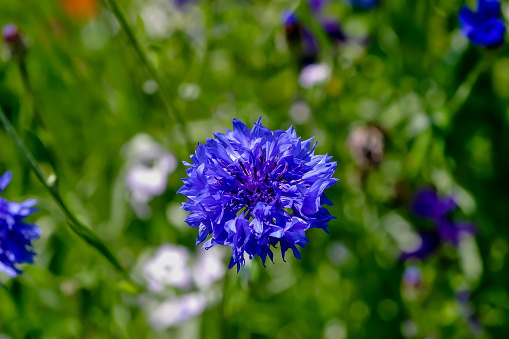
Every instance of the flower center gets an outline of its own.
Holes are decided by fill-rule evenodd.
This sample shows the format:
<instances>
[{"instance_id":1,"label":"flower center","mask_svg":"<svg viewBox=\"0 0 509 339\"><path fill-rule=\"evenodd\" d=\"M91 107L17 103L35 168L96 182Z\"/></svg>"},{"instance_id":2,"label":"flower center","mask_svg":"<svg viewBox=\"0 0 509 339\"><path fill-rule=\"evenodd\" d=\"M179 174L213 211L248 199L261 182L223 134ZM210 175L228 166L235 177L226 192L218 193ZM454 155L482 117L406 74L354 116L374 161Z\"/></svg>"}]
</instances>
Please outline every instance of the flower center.
<instances>
[{"instance_id":1,"label":"flower center","mask_svg":"<svg viewBox=\"0 0 509 339\"><path fill-rule=\"evenodd\" d=\"M272 160L266 160L262 155L248 162L240 158L236 163L227 165L224 169L230 174L230 178L221 178L215 177L219 185L219 191L228 194L230 198L230 202L235 209L239 209L246 208L248 216L259 201L268 204L277 199L275 189L279 188L285 177L287 166L278 166L278 157ZM280 203L276 200L276 204Z\"/></svg>"}]
</instances>

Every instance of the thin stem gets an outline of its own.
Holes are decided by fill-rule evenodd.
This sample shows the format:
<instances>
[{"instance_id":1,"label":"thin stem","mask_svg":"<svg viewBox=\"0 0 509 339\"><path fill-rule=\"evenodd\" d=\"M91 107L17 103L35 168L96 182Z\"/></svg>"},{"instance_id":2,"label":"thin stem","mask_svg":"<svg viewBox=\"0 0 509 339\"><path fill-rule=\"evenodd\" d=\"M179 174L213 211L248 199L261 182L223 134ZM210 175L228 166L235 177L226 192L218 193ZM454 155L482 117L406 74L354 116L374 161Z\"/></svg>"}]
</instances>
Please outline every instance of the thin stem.
<instances>
[{"instance_id":1,"label":"thin stem","mask_svg":"<svg viewBox=\"0 0 509 339\"><path fill-rule=\"evenodd\" d=\"M132 282L128 274L120 264L116 257L112 253L94 232L79 222L66 205L54 185L49 184L42 171L37 164L36 160L23 144L9 121L2 108L0 106L0 120L13 139L16 145L25 158L38 179L48 191L64 213L66 217L71 230L93 247L95 247L125 279L132 283Z\"/></svg>"},{"instance_id":2,"label":"thin stem","mask_svg":"<svg viewBox=\"0 0 509 339\"><path fill-rule=\"evenodd\" d=\"M168 98L176 96L163 79L162 79L153 65L150 61L130 26L123 11L118 4L117 0L105 0L110 6L132 46L147 69L150 75L158 85L161 90L160 92L163 102L167 109L168 113L173 120L175 120L180 127L184 136L188 151L190 151L189 146L191 142L187 128L184 120L178 109L172 103Z\"/></svg>"},{"instance_id":3,"label":"thin stem","mask_svg":"<svg viewBox=\"0 0 509 339\"><path fill-rule=\"evenodd\" d=\"M450 119L456 115L468 98L477 80L480 75L490 63L491 59L485 57L479 61L476 65L470 72L462 84L458 88L453 96L447 104L450 116Z\"/></svg>"}]
</instances>

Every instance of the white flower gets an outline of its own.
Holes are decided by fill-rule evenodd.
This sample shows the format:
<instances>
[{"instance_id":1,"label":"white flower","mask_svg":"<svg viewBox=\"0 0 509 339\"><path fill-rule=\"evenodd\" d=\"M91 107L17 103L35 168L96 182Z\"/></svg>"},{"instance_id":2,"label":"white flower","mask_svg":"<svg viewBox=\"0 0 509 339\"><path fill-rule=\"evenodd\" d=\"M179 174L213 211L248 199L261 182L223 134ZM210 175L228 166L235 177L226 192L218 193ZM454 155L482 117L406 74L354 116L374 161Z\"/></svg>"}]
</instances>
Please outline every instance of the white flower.
<instances>
[{"instance_id":1,"label":"white flower","mask_svg":"<svg viewBox=\"0 0 509 339\"><path fill-rule=\"evenodd\" d=\"M147 204L156 196L163 194L166 189L169 175L174 172L177 166L177 158L171 153L165 150L160 144L156 142L147 134L138 134L124 146L123 150L127 159L125 182L131 196L131 203L137 215L141 218L150 218L151 211Z\"/></svg>"},{"instance_id":2,"label":"white flower","mask_svg":"<svg viewBox=\"0 0 509 339\"><path fill-rule=\"evenodd\" d=\"M192 273L194 282L196 286L202 289L205 289L209 287L215 282L223 278L226 272L224 260L224 253L222 249L218 247L215 247L208 250L201 248L198 249L198 258L192 269L193 273Z\"/></svg>"},{"instance_id":3,"label":"white flower","mask_svg":"<svg viewBox=\"0 0 509 339\"><path fill-rule=\"evenodd\" d=\"M152 311L149 316L149 322L154 329L161 330L178 325L194 317L202 314L206 307L206 299L201 293L193 293L177 297L166 301L161 304Z\"/></svg>"},{"instance_id":4,"label":"white flower","mask_svg":"<svg viewBox=\"0 0 509 339\"><path fill-rule=\"evenodd\" d=\"M330 78L331 74L331 69L327 64L323 63L314 63L316 64L311 64L304 67L301 71L299 78L299 83L302 88L310 88L316 85L324 83Z\"/></svg>"},{"instance_id":5,"label":"white flower","mask_svg":"<svg viewBox=\"0 0 509 339\"><path fill-rule=\"evenodd\" d=\"M189 250L182 246L177 246L168 244L160 247L153 258L152 258L143 266L143 275L147 281L149 290L155 292L162 292L166 286L173 286L182 289L188 289L192 284L191 272L189 268Z\"/></svg>"},{"instance_id":6,"label":"white flower","mask_svg":"<svg viewBox=\"0 0 509 339\"><path fill-rule=\"evenodd\" d=\"M139 296L139 301L142 308L147 315L150 326L156 330L162 330L172 327L180 326L191 318L201 315L208 306L217 304L222 296L220 286L213 284L225 277L226 269L224 263L224 251L220 247L207 250L198 247L195 259L186 247L171 244L167 244L158 248L155 254L145 262L141 261L139 267L143 276L148 284L147 288L151 293L144 293ZM176 287L178 291L165 288L169 286Z\"/></svg>"}]
</instances>

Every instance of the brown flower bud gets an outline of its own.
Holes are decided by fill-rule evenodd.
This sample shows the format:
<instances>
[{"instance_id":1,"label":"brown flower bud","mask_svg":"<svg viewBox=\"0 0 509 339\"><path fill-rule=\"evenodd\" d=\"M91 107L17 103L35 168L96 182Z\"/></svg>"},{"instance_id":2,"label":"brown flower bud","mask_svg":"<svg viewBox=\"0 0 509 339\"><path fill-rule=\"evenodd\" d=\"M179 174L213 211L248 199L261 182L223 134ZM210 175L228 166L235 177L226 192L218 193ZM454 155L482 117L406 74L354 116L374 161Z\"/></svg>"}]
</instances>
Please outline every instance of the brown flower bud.
<instances>
[{"instance_id":1,"label":"brown flower bud","mask_svg":"<svg viewBox=\"0 0 509 339\"><path fill-rule=\"evenodd\" d=\"M363 169L377 168L383 160L384 153L385 139L383 132L376 125L366 125L364 126L358 127L352 130L348 138L348 145L351 154L356 164Z\"/></svg>"}]
</instances>

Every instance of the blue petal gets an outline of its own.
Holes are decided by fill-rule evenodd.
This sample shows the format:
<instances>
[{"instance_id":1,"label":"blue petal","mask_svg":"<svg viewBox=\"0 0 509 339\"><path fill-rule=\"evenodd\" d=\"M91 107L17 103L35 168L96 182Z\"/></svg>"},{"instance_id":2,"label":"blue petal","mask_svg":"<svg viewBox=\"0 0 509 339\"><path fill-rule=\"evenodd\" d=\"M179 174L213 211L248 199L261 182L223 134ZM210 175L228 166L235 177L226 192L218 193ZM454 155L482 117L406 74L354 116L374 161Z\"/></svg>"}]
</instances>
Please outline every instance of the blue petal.
<instances>
[{"instance_id":1,"label":"blue petal","mask_svg":"<svg viewBox=\"0 0 509 339\"><path fill-rule=\"evenodd\" d=\"M10 182L12 178L12 173L11 171L7 171L1 178L0 176L0 192L4 190Z\"/></svg>"}]
</instances>

